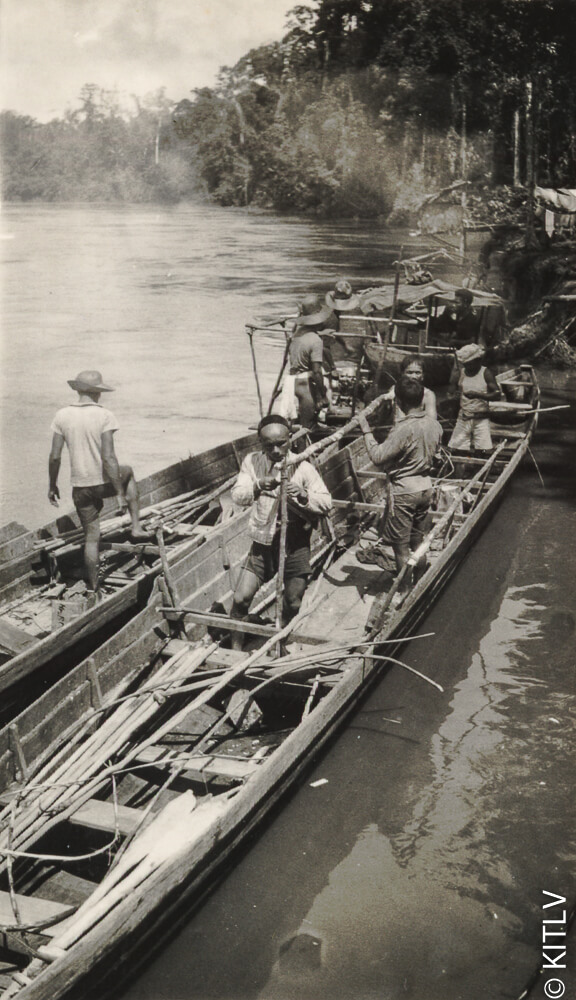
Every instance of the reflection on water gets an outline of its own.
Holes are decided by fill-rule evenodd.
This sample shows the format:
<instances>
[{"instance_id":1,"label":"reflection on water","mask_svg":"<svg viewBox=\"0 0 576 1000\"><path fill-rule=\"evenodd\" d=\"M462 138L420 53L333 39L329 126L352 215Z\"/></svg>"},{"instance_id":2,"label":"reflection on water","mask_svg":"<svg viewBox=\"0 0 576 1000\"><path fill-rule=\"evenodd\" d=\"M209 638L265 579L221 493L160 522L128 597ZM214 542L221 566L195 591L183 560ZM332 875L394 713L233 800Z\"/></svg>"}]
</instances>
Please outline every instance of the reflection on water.
<instances>
[{"instance_id":1,"label":"reflection on water","mask_svg":"<svg viewBox=\"0 0 576 1000\"><path fill-rule=\"evenodd\" d=\"M461 900L454 906L452 890L431 882L423 871L413 872L408 880L396 863L391 844L373 823L361 832L349 855L331 872L328 886L318 895L295 934L284 942L268 982L258 994L261 1000L290 1000L294 998L379 998L414 997L432 1000L461 996L470 1000L491 994L474 989L479 963L492 965L491 975L484 978L482 990L506 989L506 966L531 968L532 954L526 946L514 940L520 922L506 912L487 909L473 900Z\"/></svg>"},{"instance_id":2,"label":"reflection on water","mask_svg":"<svg viewBox=\"0 0 576 1000\"><path fill-rule=\"evenodd\" d=\"M487 634L481 640L464 678L455 686L448 713L429 743L430 780L422 786L401 829L387 836L375 822L362 829L348 855L330 872L328 883L316 897L298 928L284 941L267 985L258 993L261 1000L286 1000L293 997L424 997L428 1000L461 997L470 1000L517 994L536 966L529 925L541 901L537 887L527 900L525 883L519 881L526 858L518 858L513 841L523 826L539 820L555 826L549 847L560 856L564 879L573 882L559 831L570 816L569 790L564 813L548 814L546 773L565 764L568 775L571 751L561 719L550 713L558 710L558 692L534 673L534 644L542 641L546 608L543 584L508 588ZM562 698L563 722L576 703L573 694ZM536 720L527 709L535 702L538 706ZM561 806L555 790L556 809Z\"/></svg>"}]
</instances>

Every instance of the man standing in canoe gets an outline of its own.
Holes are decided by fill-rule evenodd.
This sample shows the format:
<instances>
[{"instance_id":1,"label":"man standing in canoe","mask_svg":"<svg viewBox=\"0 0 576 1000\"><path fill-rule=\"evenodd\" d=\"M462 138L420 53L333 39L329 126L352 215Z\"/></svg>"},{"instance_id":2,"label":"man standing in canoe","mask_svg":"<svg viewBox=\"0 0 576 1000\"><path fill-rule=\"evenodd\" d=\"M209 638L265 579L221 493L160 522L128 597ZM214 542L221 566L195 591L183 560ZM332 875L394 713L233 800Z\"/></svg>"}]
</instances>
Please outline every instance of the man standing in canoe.
<instances>
[{"instance_id":1,"label":"man standing in canoe","mask_svg":"<svg viewBox=\"0 0 576 1000\"><path fill-rule=\"evenodd\" d=\"M459 375L460 407L458 418L448 445L452 451L475 451L488 454L493 448L490 430L489 401L497 399L500 394L497 382L492 372L481 364L485 351L479 344L468 344L457 351L456 356L462 368Z\"/></svg>"},{"instance_id":2,"label":"man standing in canoe","mask_svg":"<svg viewBox=\"0 0 576 1000\"><path fill-rule=\"evenodd\" d=\"M258 589L278 571L280 540L280 487L282 464L286 459L288 476L287 491L288 507L283 618L287 622L298 613L311 569L310 562L310 544L313 522L331 510L331 496L320 476L312 464L306 461L299 462L296 454L290 452L290 434L288 422L280 415L271 414L261 420L258 429L261 451L249 454L244 460L232 492L232 500L241 507L251 507L249 529L252 545L235 589L231 617L238 619L246 618L252 600ZM243 633L235 632L232 636L232 648L242 649Z\"/></svg>"},{"instance_id":3,"label":"man standing in canoe","mask_svg":"<svg viewBox=\"0 0 576 1000\"><path fill-rule=\"evenodd\" d=\"M387 470L391 484L391 499L380 541L393 547L397 571L402 571L412 551L417 549L427 531L429 523L429 510L432 498L431 468L442 439L442 428L436 419L430 417L422 407L424 388L423 383L403 376L396 384L395 393L397 402L404 416L395 422L386 440L379 445L374 437L367 419L363 414L359 414L359 423L364 435L365 445L371 461ZM410 577L407 573L397 593L402 594L411 586Z\"/></svg>"},{"instance_id":4,"label":"man standing in canoe","mask_svg":"<svg viewBox=\"0 0 576 1000\"><path fill-rule=\"evenodd\" d=\"M100 523L99 517L104 497L117 496L119 510L123 512L128 508L131 520L131 537L133 541L145 541L150 539L140 528L137 486L131 466L119 465L115 452L113 437L118 425L114 415L99 403L101 393L114 391L104 383L100 371L87 370L79 373L75 379L67 381L70 387L78 393L78 401L57 411L51 426L53 436L49 462L49 486L48 497L51 504L57 507L60 495L57 483L64 444L68 447L71 472L72 497L84 534L84 561L87 587L98 594Z\"/></svg>"},{"instance_id":5,"label":"man standing in canoe","mask_svg":"<svg viewBox=\"0 0 576 1000\"><path fill-rule=\"evenodd\" d=\"M337 329L337 320L330 308L317 295L308 295L302 301L289 348L289 373L286 377L280 407L281 414L290 419L296 416L293 406L295 399L297 406L297 418L303 427L311 427L315 424L318 413L328 402L324 380L324 367L332 368L331 359L325 355L325 347L320 333Z\"/></svg>"}]
</instances>

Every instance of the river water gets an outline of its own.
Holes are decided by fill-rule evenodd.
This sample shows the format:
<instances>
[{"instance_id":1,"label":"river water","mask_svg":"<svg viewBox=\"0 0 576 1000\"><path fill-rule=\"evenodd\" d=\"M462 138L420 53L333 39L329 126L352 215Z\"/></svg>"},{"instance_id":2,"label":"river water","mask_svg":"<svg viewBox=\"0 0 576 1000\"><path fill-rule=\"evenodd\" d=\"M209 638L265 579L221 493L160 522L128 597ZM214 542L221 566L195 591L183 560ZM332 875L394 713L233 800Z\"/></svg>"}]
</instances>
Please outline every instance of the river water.
<instances>
[{"instance_id":1,"label":"river water","mask_svg":"<svg viewBox=\"0 0 576 1000\"><path fill-rule=\"evenodd\" d=\"M546 403L572 405L542 418L533 451L543 481L530 461L519 471L499 511L419 630L432 635L409 644L405 662L433 676L445 687L443 695L397 666L387 675L206 902L123 995L125 1000L485 1000L519 997L541 962L544 890L574 900L574 730L576 703L574 683L576 504L574 376L543 370L541 375ZM117 450L143 474L242 431L258 414L244 321L292 309L304 290L328 287L340 274L369 283L387 276L401 240L418 252L417 242L363 223L325 224L201 207L169 210L17 206L4 211L2 418L2 522L15 517L29 524L47 520L45 469L51 413L70 398L65 381L83 367L98 367L117 389L113 405L121 424ZM264 386L270 386L283 346L267 334L256 345ZM552 974L575 996L573 973ZM531 996L542 996L543 979Z\"/></svg>"}]
</instances>

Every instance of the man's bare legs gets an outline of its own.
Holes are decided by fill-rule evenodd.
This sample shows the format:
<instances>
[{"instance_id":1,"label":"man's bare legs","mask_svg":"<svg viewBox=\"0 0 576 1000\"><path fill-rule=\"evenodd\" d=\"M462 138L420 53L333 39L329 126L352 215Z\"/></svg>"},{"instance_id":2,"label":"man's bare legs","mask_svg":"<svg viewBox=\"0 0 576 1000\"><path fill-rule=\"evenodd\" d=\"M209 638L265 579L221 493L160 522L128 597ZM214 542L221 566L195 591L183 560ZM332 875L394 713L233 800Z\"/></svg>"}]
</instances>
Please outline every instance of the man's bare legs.
<instances>
[{"instance_id":1,"label":"man's bare legs","mask_svg":"<svg viewBox=\"0 0 576 1000\"><path fill-rule=\"evenodd\" d=\"M96 520L85 526L84 555L84 562L86 581L89 589L97 594L98 591L99 577L99 545L101 532L99 520Z\"/></svg>"},{"instance_id":2,"label":"man's bare legs","mask_svg":"<svg viewBox=\"0 0 576 1000\"><path fill-rule=\"evenodd\" d=\"M243 569L241 576L235 591L230 616L233 619L241 620L246 618L253 598L262 584L256 574L247 569ZM285 580L283 608L283 622L287 623L299 612L307 583L307 577L293 577ZM231 632L231 648L239 651L243 648L244 632Z\"/></svg>"},{"instance_id":3,"label":"man's bare legs","mask_svg":"<svg viewBox=\"0 0 576 1000\"><path fill-rule=\"evenodd\" d=\"M119 468L121 479L131 521L131 536L133 541L148 541L150 537L141 527L139 509L139 496L138 489L132 468L129 466L121 465Z\"/></svg>"}]
</instances>

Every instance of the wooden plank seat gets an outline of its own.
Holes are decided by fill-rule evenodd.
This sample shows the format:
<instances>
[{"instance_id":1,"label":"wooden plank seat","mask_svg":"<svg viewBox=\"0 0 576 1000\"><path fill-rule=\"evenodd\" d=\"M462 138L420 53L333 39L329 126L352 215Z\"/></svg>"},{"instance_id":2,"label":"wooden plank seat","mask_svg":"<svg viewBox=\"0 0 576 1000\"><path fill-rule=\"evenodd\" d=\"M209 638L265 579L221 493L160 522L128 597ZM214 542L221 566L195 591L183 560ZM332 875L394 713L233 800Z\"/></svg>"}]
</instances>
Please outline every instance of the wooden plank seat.
<instances>
[{"instance_id":1,"label":"wooden plank seat","mask_svg":"<svg viewBox=\"0 0 576 1000\"><path fill-rule=\"evenodd\" d=\"M231 757L202 754L194 755L190 754L187 759L180 776L192 780L200 781L223 778L229 780L244 781L260 767L258 761L250 759L241 760ZM144 748L137 756L136 760L138 764L146 764L159 767L172 766L176 757L181 766L182 752L168 750L161 746L152 746Z\"/></svg>"},{"instance_id":2,"label":"wooden plank seat","mask_svg":"<svg viewBox=\"0 0 576 1000\"><path fill-rule=\"evenodd\" d=\"M519 445L520 441L525 438L525 431L516 429L510 426L504 427L499 427L491 426L490 430L492 438L513 439L519 439L513 443L510 443L510 448L516 449ZM509 449L505 449L506 452Z\"/></svg>"},{"instance_id":3,"label":"wooden plank seat","mask_svg":"<svg viewBox=\"0 0 576 1000\"><path fill-rule=\"evenodd\" d=\"M269 638L275 636L279 630L275 627L231 618L224 614L198 611L191 608L160 607L160 611L167 620L178 620L184 616L191 622L208 626L216 626L234 632L241 632ZM313 644L322 644L326 642L326 637L317 635L309 635L298 632L293 634L292 638L296 638L301 642Z\"/></svg>"},{"instance_id":4,"label":"wooden plank seat","mask_svg":"<svg viewBox=\"0 0 576 1000\"><path fill-rule=\"evenodd\" d=\"M91 799L86 802L69 818L69 822L75 826L105 831L113 833L117 828L122 836L129 836L137 826L143 815L143 810L121 805L115 807L113 802Z\"/></svg>"},{"instance_id":5,"label":"wooden plank seat","mask_svg":"<svg viewBox=\"0 0 576 1000\"><path fill-rule=\"evenodd\" d=\"M35 897L29 897L24 895L16 894L16 900L20 916L20 922L26 926L44 922L53 918L63 917L70 912L70 905ZM18 922L14 913L10 893L2 891L0 895L0 924L8 926L15 926Z\"/></svg>"},{"instance_id":6,"label":"wooden plank seat","mask_svg":"<svg viewBox=\"0 0 576 1000\"><path fill-rule=\"evenodd\" d=\"M24 629L16 626L4 619L0 618L0 649L11 655L17 655L36 643L39 638L29 633Z\"/></svg>"},{"instance_id":7,"label":"wooden plank seat","mask_svg":"<svg viewBox=\"0 0 576 1000\"><path fill-rule=\"evenodd\" d=\"M332 499L332 507L339 509L345 509L375 512L382 513L383 502L378 504L361 502L352 499L348 500L342 500Z\"/></svg>"},{"instance_id":8,"label":"wooden plank seat","mask_svg":"<svg viewBox=\"0 0 576 1000\"><path fill-rule=\"evenodd\" d=\"M453 465L462 464L478 466L486 465L487 459L483 458L478 458L473 456L453 454L452 459ZM502 468L507 465L508 459L504 458L496 458L492 465L490 471L492 472L496 466Z\"/></svg>"}]
</instances>

